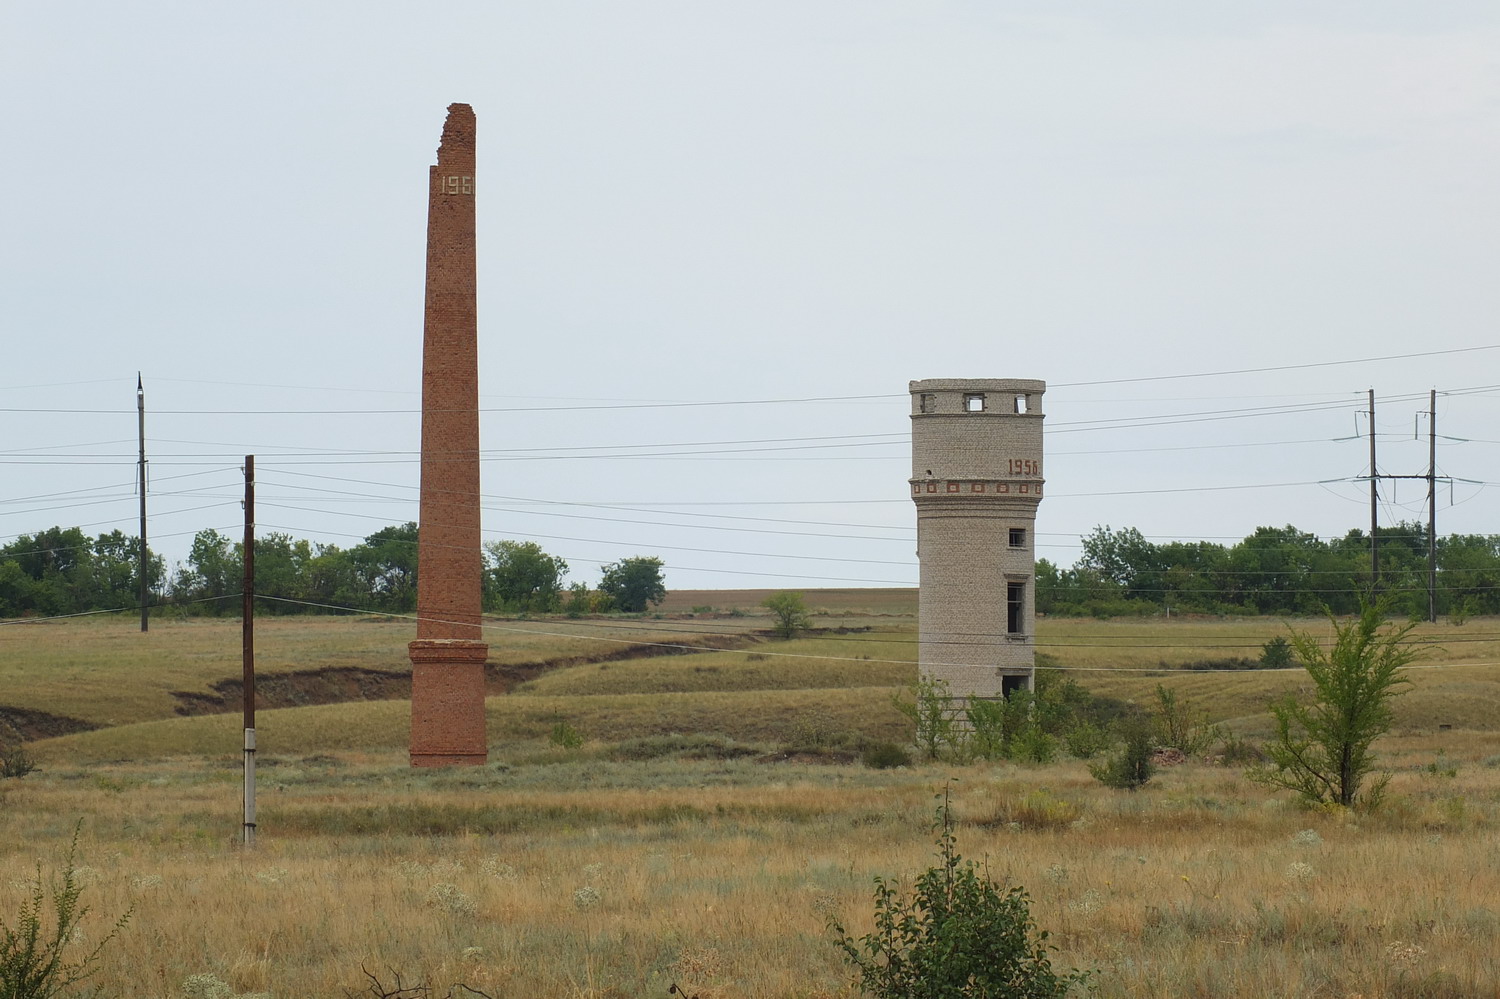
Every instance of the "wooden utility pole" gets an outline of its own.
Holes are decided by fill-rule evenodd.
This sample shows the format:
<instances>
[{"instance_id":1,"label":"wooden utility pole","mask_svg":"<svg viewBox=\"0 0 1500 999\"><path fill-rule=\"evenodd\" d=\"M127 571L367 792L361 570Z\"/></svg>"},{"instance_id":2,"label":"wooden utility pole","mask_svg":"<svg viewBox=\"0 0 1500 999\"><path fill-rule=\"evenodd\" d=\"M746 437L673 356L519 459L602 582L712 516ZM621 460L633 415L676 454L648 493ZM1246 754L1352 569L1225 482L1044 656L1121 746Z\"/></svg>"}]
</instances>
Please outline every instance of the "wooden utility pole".
<instances>
[{"instance_id":1,"label":"wooden utility pole","mask_svg":"<svg viewBox=\"0 0 1500 999\"><path fill-rule=\"evenodd\" d=\"M242 659L243 673L242 688L244 739L243 842L246 847L254 847L256 828L255 790L255 692L253 626L254 580L254 455L246 455L244 468L245 482L244 514L242 606Z\"/></svg>"},{"instance_id":2,"label":"wooden utility pole","mask_svg":"<svg viewBox=\"0 0 1500 999\"><path fill-rule=\"evenodd\" d=\"M147 485L145 439L145 410L143 382L139 371L137 393L139 454L138 467L139 511L139 554L138 558L140 621L140 630L144 633L148 631L149 619L149 586L148 582L149 554L147 540Z\"/></svg>"},{"instance_id":3,"label":"wooden utility pole","mask_svg":"<svg viewBox=\"0 0 1500 999\"><path fill-rule=\"evenodd\" d=\"M1370 515L1371 525L1370 536L1372 571L1372 580L1371 591L1373 595L1379 587L1378 531L1378 473L1376 457L1375 395L1372 387L1368 392L1370 471Z\"/></svg>"},{"instance_id":4,"label":"wooden utility pole","mask_svg":"<svg viewBox=\"0 0 1500 999\"><path fill-rule=\"evenodd\" d=\"M1429 621L1436 623L1437 534L1435 521L1436 501L1436 458L1435 401L1436 393L1434 389L1430 391L1429 414L1429 471L1428 476L1429 510L1428 597Z\"/></svg>"}]
</instances>

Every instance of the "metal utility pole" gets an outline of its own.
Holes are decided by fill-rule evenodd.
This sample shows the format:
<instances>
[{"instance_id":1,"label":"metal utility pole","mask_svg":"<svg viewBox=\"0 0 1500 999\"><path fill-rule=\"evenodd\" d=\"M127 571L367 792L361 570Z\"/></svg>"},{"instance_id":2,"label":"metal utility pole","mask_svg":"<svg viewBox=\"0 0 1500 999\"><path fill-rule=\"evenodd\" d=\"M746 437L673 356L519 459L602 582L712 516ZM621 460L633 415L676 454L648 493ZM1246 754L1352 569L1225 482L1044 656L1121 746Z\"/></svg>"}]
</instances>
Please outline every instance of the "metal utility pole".
<instances>
[{"instance_id":1,"label":"metal utility pole","mask_svg":"<svg viewBox=\"0 0 1500 999\"><path fill-rule=\"evenodd\" d=\"M1378 531L1378 473L1376 458L1375 394L1372 387L1368 392L1370 471L1370 510L1371 528L1370 535L1372 570L1372 594L1379 589Z\"/></svg>"},{"instance_id":2,"label":"metal utility pole","mask_svg":"<svg viewBox=\"0 0 1500 999\"><path fill-rule=\"evenodd\" d=\"M254 847L256 826L255 789L255 690L253 632L254 577L254 455L246 455L244 468L245 482L244 512L242 610L242 654L243 676L242 684L244 737L243 843L247 847Z\"/></svg>"},{"instance_id":3,"label":"metal utility pole","mask_svg":"<svg viewBox=\"0 0 1500 999\"><path fill-rule=\"evenodd\" d=\"M1436 502L1436 459L1435 401L1436 393L1434 389L1430 391L1429 416L1429 472L1427 476L1429 497L1428 610L1429 621L1435 623L1437 619L1436 608L1437 536L1435 520Z\"/></svg>"},{"instance_id":4,"label":"metal utility pole","mask_svg":"<svg viewBox=\"0 0 1500 999\"><path fill-rule=\"evenodd\" d=\"M147 541L147 487L145 437L145 408L143 384L139 371L137 393L139 456L138 466L139 514L140 521L138 570L139 578L140 630L144 633L148 631L149 617L149 590L148 579L149 557Z\"/></svg>"}]
</instances>

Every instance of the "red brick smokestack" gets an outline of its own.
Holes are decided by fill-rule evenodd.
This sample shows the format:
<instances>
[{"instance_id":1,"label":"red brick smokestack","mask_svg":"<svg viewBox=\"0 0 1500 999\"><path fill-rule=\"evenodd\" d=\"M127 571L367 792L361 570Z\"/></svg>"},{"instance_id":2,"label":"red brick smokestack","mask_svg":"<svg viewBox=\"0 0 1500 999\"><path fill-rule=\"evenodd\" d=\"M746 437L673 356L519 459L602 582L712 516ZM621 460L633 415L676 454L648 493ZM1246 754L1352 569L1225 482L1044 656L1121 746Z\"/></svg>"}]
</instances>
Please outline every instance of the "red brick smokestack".
<instances>
[{"instance_id":1,"label":"red brick smokestack","mask_svg":"<svg viewBox=\"0 0 1500 999\"><path fill-rule=\"evenodd\" d=\"M475 232L475 117L469 104L454 104L449 106L435 166L430 168L425 313L423 352L419 565L418 570L418 638L408 646L413 667L410 760L413 767L484 763L488 759L484 707L486 646L481 640L481 562Z\"/></svg>"}]
</instances>

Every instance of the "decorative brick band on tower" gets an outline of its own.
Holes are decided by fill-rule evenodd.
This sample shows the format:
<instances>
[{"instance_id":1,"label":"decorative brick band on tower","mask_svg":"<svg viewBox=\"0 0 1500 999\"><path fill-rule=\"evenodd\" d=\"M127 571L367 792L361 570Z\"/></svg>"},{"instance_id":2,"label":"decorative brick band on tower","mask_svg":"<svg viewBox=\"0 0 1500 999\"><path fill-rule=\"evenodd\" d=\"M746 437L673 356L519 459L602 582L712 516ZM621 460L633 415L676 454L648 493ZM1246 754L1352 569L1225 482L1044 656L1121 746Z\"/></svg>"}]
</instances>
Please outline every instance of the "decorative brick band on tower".
<instances>
[{"instance_id":1,"label":"decorative brick band on tower","mask_svg":"<svg viewBox=\"0 0 1500 999\"><path fill-rule=\"evenodd\" d=\"M436 164L430 170L423 362L417 640L408 647L413 668L410 761L413 766L481 764L488 759L484 704L487 647L481 640L481 562L475 228L475 117L469 104L449 105Z\"/></svg>"},{"instance_id":2,"label":"decorative brick band on tower","mask_svg":"<svg viewBox=\"0 0 1500 999\"><path fill-rule=\"evenodd\" d=\"M919 663L923 677L944 682L953 698L992 698L1034 685L1034 526L1043 487L1042 381L1009 379L930 379L911 382L913 471L910 486L917 511L919 564Z\"/></svg>"}]
</instances>

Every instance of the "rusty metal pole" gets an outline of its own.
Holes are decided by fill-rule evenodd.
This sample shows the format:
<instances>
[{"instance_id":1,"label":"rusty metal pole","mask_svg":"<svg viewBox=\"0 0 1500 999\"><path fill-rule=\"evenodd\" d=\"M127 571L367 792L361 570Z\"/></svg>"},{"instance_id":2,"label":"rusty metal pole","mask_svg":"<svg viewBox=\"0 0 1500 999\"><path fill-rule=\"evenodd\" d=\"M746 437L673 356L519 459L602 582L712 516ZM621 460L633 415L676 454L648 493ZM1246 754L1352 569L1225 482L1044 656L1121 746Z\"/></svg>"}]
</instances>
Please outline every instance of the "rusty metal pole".
<instances>
[{"instance_id":1,"label":"rusty metal pole","mask_svg":"<svg viewBox=\"0 0 1500 999\"><path fill-rule=\"evenodd\" d=\"M245 477L242 604L242 655L243 677L242 685L244 742L243 844L247 847L254 847L256 828L255 784L255 687L253 629L254 571L254 455L246 455L244 469Z\"/></svg>"}]
</instances>

